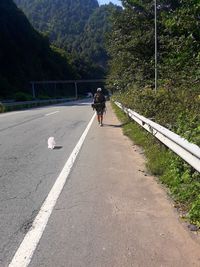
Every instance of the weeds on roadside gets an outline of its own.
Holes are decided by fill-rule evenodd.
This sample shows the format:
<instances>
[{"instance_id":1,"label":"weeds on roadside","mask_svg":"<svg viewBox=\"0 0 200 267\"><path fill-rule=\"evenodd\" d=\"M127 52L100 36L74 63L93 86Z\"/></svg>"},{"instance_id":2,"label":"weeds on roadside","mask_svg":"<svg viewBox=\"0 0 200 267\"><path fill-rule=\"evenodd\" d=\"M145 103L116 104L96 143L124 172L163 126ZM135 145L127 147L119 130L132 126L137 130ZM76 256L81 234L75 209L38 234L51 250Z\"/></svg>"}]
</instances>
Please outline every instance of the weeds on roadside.
<instances>
[{"instance_id":1,"label":"weeds on roadside","mask_svg":"<svg viewBox=\"0 0 200 267\"><path fill-rule=\"evenodd\" d=\"M5 109L4 105L0 102L0 113L2 113L6 110Z\"/></svg>"}]
</instances>

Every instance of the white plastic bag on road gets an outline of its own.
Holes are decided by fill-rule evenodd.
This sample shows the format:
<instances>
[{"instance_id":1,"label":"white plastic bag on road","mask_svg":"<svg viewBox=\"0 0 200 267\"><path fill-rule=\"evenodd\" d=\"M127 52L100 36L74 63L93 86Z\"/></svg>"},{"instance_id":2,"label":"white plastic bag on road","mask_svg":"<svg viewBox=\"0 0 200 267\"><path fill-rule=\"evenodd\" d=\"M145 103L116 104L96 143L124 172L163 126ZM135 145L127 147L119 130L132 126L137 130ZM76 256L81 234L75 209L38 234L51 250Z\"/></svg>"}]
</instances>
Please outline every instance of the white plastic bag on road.
<instances>
[{"instance_id":1,"label":"white plastic bag on road","mask_svg":"<svg viewBox=\"0 0 200 267\"><path fill-rule=\"evenodd\" d=\"M54 149L55 145L56 145L54 137L49 137L48 140L48 148L53 149Z\"/></svg>"}]
</instances>

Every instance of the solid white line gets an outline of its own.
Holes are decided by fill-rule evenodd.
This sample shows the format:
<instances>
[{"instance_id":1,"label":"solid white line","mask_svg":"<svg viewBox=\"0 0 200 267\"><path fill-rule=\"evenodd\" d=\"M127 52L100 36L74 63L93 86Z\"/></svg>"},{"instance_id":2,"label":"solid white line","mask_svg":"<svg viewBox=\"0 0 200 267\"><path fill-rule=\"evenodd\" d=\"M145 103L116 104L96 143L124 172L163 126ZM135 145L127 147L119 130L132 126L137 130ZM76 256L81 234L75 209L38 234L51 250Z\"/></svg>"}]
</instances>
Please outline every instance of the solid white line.
<instances>
[{"instance_id":1,"label":"solid white line","mask_svg":"<svg viewBox=\"0 0 200 267\"><path fill-rule=\"evenodd\" d=\"M57 113L61 111L56 111L54 112L50 112L52 113L45 114L45 116L49 116Z\"/></svg>"},{"instance_id":2,"label":"solid white line","mask_svg":"<svg viewBox=\"0 0 200 267\"><path fill-rule=\"evenodd\" d=\"M31 228L25 236L20 246L16 252L9 266L10 267L27 267L31 260L35 250L44 231L57 200L66 182L72 167L85 139L95 117L95 114L94 114L82 135L78 142L67 161L51 190L48 195L41 208L33 223Z\"/></svg>"}]
</instances>

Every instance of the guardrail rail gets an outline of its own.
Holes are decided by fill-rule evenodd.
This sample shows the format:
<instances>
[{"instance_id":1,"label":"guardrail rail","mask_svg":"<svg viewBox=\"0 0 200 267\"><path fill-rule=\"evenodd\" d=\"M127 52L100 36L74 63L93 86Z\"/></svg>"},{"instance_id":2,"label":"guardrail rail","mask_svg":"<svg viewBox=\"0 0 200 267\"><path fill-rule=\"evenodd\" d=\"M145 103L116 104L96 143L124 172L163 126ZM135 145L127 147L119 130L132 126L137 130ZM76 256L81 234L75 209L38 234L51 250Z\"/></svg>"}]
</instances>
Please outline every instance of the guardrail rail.
<instances>
[{"instance_id":1,"label":"guardrail rail","mask_svg":"<svg viewBox=\"0 0 200 267\"><path fill-rule=\"evenodd\" d=\"M152 134L159 140L188 163L195 169L199 172L200 172L200 147L194 144L189 142L185 139L176 134L168 129L158 124L130 109L125 107L120 103L119 102L115 102L116 105L121 109L130 117L136 122L142 126L145 129Z\"/></svg>"}]
</instances>

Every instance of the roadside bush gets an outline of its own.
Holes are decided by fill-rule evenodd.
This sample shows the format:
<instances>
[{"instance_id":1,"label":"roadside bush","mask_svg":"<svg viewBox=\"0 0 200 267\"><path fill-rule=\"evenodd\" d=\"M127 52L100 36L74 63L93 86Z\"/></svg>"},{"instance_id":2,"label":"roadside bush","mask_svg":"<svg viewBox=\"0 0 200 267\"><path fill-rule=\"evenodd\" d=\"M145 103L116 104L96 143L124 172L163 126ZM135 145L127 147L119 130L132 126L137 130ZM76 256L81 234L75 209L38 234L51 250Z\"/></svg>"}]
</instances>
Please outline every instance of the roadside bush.
<instances>
[{"instance_id":1,"label":"roadside bush","mask_svg":"<svg viewBox=\"0 0 200 267\"><path fill-rule=\"evenodd\" d=\"M0 113L2 113L6 110L5 109L4 105L0 102Z\"/></svg>"},{"instance_id":2,"label":"roadside bush","mask_svg":"<svg viewBox=\"0 0 200 267\"><path fill-rule=\"evenodd\" d=\"M155 94L154 90L147 88L143 89L131 88L125 92L116 94L113 99L119 101L125 106L130 108L144 116L151 119L173 131L185 138L189 141L194 143L200 146L200 102L199 89L195 88L191 90L182 89L170 91L162 88Z\"/></svg>"},{"instance_id":3,"label":"roadside bush","mask_svg":"<svg viewBox=\"0 0 200 267\"><path fill-rule=\"evenodd\" d=\"M200 196L198 196L197 200L193 203L188 215L188 216L191 221L192 222L196 224L200 227L200 219L199 221L200 215Z\"/></svg>"},{"instance_id":4,"label":"roadside bush","mask_svg":"<svg viewBox=\"0 0 200 267\"><path fill-rule=\"evenodd\" d=\"M17 92L16 94L15 92L14 99L17 101L29 101L33 100L32 96L26 93L22 92Z\"/></svg>"}]
</instances>

